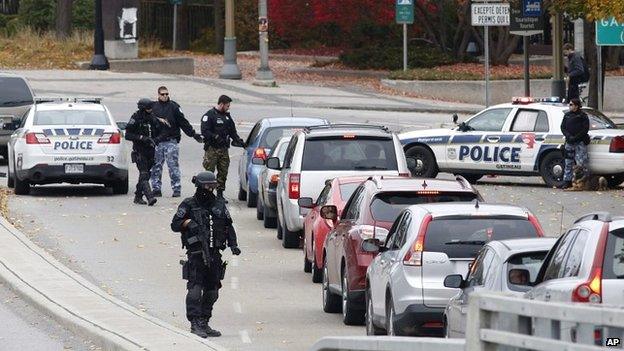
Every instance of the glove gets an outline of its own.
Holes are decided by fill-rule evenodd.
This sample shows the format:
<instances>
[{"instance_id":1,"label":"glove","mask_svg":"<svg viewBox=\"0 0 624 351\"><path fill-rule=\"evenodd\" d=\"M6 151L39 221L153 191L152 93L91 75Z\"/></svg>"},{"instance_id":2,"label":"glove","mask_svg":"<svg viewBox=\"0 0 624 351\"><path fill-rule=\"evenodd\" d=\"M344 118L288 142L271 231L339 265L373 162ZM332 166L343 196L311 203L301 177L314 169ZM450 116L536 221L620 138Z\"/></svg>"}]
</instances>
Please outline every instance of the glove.
<instances>
[{"instance_id":1,"label":"glove","mask_svg":"<svg viewBox=\"0 0 624 351\"><path fill-rule=\"evenodd\" d=\"M203 143L203 138L200 134L196 133L195 134L193 137L198 143Z\"/></svg>"},{"instance_id":2,"label":"glove","mask_svg":"<svg viewBox=\"0 0 624 351\"><path fill-rule=\"evenodd\" d=\"M232 254L237 256L241 254L241 250L236 246L233 246L230 248L232 252Z\"/></svg>"}]
</instances>

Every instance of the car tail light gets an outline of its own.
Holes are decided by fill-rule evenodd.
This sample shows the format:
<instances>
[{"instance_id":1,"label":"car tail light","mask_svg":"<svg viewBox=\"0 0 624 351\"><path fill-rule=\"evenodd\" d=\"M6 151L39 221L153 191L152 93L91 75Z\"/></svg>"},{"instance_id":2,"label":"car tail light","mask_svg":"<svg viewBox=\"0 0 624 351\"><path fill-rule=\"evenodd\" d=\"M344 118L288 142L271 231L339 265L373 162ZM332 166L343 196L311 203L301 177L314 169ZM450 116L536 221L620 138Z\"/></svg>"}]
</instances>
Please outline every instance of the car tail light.
<instances>
[{"instance_id":1,"label":"car tail light","mask_svg":"<svg viewBox=\"0 0 624 351\"><path fill-rule=\"evenodd\" d=\"M29 144L49 144L51 143L49 139L42 133L36 133L30 132L32 133L26 133L25 135L26 143Z\"/></svg>"},{"instance_id":2,"label":"car tail light","mask_svg":"<svg viewBox=\"0 0 624 351\"><path fill-rule=\"evenodd\" d=\"M528 219L530 222L535 228L537 232L537 236L539 237L543 237L544 236L544 232L542 227L538 220L534 215L530 214L528 215Z\"/></svg>"},{"instance_id":3,"label":"car tail light","mask_svg":"<svg viewBox=\"0 0 624 351\"><path fill-rule=\"evenodd\" d=\"M410 177L410 173L399 173L398 176L401 177Z\"/></svg>"},{"instance_id":4,"label":"car tail light","mask_svg":"<svg viewBox=\"0 0 624 351\"><path fill-rule=\"evenodd\" d=\"M415 241L408 251L404 257L403 262L404 265L413 266L422 266L422 254L424 246L425 235L428 228L428 226L432 219L432 215L427 215L424 219L419 229L417 237Z\"/></svg>"},{"instance_id":5,"label":"car tail light","mask_svg":"<svg viewBox=\"0 0 624 351\"><path fill-rule=\"evenodd\" d=\"M300 174L296 174L293 173L289 174L289 183L288 187L289 193L289 199L298 199L300 196Z\"/></svg>"},{"instance_id":6,"label":"car tail light","mask_svg":"<svg viewBox=\"0 0 624 351\"><path fill-rule=\"evenodd\" d=\"M595 254L590 276L588 280L575 288L572 293L572 302L577 302L602 303L602 265L604 257L604 253L606 248L606 241L608 234L608 223L604 223Z\"/></svg>"},{"instance_id":7,"label":"car tail light","mask_svg":"<svg viewBox=\"0 0 624 351\"><path fill-rule=\"evenodd\" d=\"M427 190L421 190L416 192L418 193L416 194L421 195L439 195L439 191Z\"/></svg>"},{"instance_id":8,"label":"car tail light","mask_svg":"<svg viewBox=\"0 0 624 351\"><path fill-rule=\"evenodd\" d=\"M616 153L624 153L624 136L617 136L613 138L612 139L610 143L609 152Z\"/></svg>"},{"instance_id":9,"label":"car tail light","mask_svg":"<svg viewBox=\"0 0 624 351\"><path fill-rule=\"evenodd\" d=\"M270 183L275 184L277 184L279 179L279 174L276 174L272 175L270 179Z\"/></svg>"},{"instance_id":10,"label":"car tail light","mask_svg":"<svg viewBox=\"0 0 624 351\"><path fill-rule=\"evenodd\" d=\"M380 237L384 238L388 235L388 230L384 228L371 225L364 225L359 228L358 232L361 239L363 240L375 238L380 238Z\"/></svg>"},{"instance_id":11,"label":"car tail light","mask_svg":"<svg viewBox=\"0 0 624 351\"><path fill-rule=\"evenodd\" d=\"M259 158L263 160L266 160L268 157L265 148L259 147L258 149L257 147L254 151L253 157L255 158Z\"/></svg>"},{"instance_id":12,"label":"car tail light","mask_svg":"<svg viewBox=\"0 0 624 351\"><path fill-rule=\"evenodd\" d=\"M99 138L98 143L103 144L119 144L121 141L121 134L117 132L115 133L104 133L100 139Z\"/></svg>"}]
</instances>

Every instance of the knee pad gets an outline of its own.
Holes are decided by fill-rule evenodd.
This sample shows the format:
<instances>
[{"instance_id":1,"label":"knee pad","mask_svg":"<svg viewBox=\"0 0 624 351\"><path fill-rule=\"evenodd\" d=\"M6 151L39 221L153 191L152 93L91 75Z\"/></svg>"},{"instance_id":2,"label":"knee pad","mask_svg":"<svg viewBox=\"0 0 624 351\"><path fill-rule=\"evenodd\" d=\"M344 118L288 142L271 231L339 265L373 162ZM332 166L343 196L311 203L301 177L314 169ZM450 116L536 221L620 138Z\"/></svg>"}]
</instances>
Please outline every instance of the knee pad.
<instances>
[{"instance_id":1,"label":"knee pad","mask_svg":"<svg viewBox=\"0 0 624 351\"><path fill-rule=\"evenodd\" d=\"M188 294L188 298L195 300L197 300L201 299L202 293L202 286L194 283L188 282L187 285Z\"/></svg>"}]
</instances>

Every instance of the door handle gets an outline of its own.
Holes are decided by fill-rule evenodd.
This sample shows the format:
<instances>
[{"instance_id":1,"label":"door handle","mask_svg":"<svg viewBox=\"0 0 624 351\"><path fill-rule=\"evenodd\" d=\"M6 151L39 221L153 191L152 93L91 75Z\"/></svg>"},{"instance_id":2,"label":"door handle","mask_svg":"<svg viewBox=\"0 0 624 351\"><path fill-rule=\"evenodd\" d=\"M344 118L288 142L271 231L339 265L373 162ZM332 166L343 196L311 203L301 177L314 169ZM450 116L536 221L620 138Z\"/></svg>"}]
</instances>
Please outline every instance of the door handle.
<instances>
[{"instance_id":1,"label":"door handle","mask_svg":"<svg viewBox=\"0 0 624 351\"><path fill-rule=\"evenodd\" d=\"M543 137L537 137L536 136L535 141L543 141L546 139Z\"/></svg>"},{"instance_id":2,"label":"door handle","mask_svg":"<svg viewBox=\"0 0 624 351\"><path fill-rule=\"evenodd\" d=\"M488 142L495 143L500 141L500 137L496 136L488 136L486 139Z\"/></svg>"},{"instance_id":3,"label":"door handle","mask_svg":"<svg viewBox=\"0 0 624 351\"><path fill-rule=\"evenodd\" d=\"M551 294L550 293L546 293L544 296L545 300L548 301L550 300L551 296Z\"/></svg>"}]
</instances>

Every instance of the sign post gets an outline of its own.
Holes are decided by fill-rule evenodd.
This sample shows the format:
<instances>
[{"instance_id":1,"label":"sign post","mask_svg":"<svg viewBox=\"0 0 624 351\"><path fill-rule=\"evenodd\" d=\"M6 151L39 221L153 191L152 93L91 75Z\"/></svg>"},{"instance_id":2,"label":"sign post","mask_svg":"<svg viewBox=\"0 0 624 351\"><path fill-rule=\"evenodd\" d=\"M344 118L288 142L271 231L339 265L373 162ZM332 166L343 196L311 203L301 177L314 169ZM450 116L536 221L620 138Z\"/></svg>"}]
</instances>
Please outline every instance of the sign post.
<instances>
[{"instance_id":1,"label":"sign post","mask_svg":"<svg viewBox=\"0 0 624 351\"><path fill-rule=\"evenodd\" d=\"M509 26L510 22L509 9L509 3L490 3L486 0L481 3L473 3L471 7L471 14L472 26L484 26L484 43L485 65L485 101L486 107L489 107L490 100L489 83L490 78L489 67L490 56L489 51L489 26Z\"/></svg>"},{"instance_id":2,"label":"sign post","mask_svg":"<svg viewBox=\"0 0 624 351\"><path fill-rule=\"evenodd\" d=\"M536 34L542 34L544 25L543 16L543 5L542 0L522 0L514 3L514 6L510 8L510 33L523 36L524 66L524 74L525 96L530 96L530 88L529 51L529 36Z\"/></svg>"},{"instance_id":3,"label":"sign post","mask_svg":"<svg viewBox=\"0 0 624 351\"><path fill-rule=\"evenodd\" d=\"M403 24L403 71L407 71L407 52L408 48L407 41L407 24L414 24L414 7L413 0L396 0L396 11L395 15L397 24Z\"/></svg>"},{"instance_id":4,"label":"sign post","mask_svg":"<svg viewBox=\"0 0 624 351\"><path fill-rule=\"evenodd\" d=\"M177 38L177 9L178 5L182 3L182 0L170 0L174 7L173 18L173 31L172 50L174 51L176 50Z\"/></svg>"},{"instance_id":5,"label":"sign post","mask_svg":"<svg viewBox=\"0 0 624 351\"><path fill-rule=\"evenodd\" d=\"M596 21L596 42L597 48L598 82L597 80L598 88L598 109L602 111L603 103L603 80L604 78L602 74L602 46L624 46L624 22L618 22L614 17Z\"/></svg>"}]
</instances>

